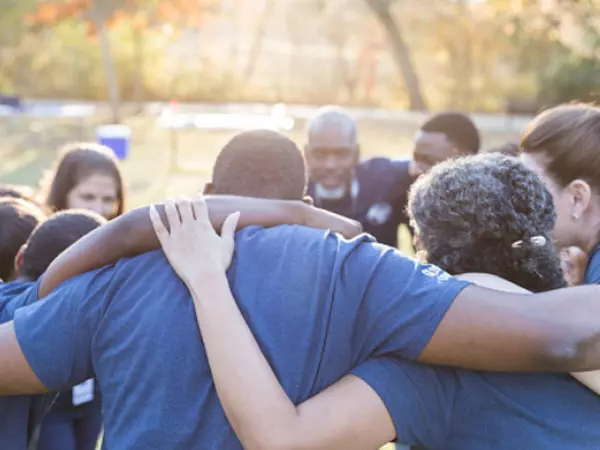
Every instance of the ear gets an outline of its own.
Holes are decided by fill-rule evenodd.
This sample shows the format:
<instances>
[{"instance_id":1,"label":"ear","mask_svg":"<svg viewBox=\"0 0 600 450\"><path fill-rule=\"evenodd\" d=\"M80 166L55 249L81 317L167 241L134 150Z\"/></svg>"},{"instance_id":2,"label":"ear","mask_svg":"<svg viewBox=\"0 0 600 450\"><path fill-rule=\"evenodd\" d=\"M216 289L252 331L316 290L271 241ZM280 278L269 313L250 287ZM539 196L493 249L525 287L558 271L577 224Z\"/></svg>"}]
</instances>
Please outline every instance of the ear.
<instances>
[{"instance_id":1,"label":"ear","mask_svg":"<svg viewBox=\"0 0 600 450\"><path fill-rule=\"evenodd\" d=\"M203 195L212 195L214 192L214 186L212 182L208 182L204 185L203 192L202 190Z\"/></svg>"},{"instance_id":2,"label":"ear","mask_svg":"<svg viewBox=\"0 0 600 450\"><path fill-rule=\"evenodd\" d=\"M314 201L312 197L308 196L304 196L302 201L307 204L311 206L314 206Z\"/></svg>"},{"instance_id":3,"label":"ear","mask_svg":"<svg viewBox=\"0 0 600 450\"><path fill-rule=\"evenodd\" d=\"M25 243L19 250L15 258L14 265L14 270L17 275L20 273L24 263L24 254L27 247Z\"/></svg>"},{"instance_id":4,"label":"ear","mask_svg":"<svg viewBox=\"0 0 600 450\"><path fill-rule=\"evenodd\" d=\"M589 184L585 180L577 179L568 184L567 190L570 195L570 201L572 209L572 214L582 217L591 204L592 196L592 190Z\"/></svg>"}]
</instances>

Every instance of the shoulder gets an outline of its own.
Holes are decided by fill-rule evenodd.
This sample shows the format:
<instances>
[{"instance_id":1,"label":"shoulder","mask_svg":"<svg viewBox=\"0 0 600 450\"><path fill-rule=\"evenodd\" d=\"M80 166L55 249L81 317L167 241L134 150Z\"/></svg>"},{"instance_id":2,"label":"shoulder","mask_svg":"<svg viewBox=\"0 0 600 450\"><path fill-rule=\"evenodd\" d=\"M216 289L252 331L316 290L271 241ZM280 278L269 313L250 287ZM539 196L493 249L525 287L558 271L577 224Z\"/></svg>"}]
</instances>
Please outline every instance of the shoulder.
<instances>
[{"instance_id":1,"label":"shoulder","mask_svg":"<svg viewBox=\"0 0 600 450\"><path fill-rule=\"evenodd\" d=\"M0 323L3 323L12 320L17 309L29 305L37 300L37 283L29 282L16 282L0 283Z\"/></svg>"},{"instance_id":2,"label":"shoulder","mask_svg":"<svg viewBox=\"0 0 600 450\"><path fill-rule=\"evenodd\" d=\"M409 176L410 159L397 159L399 160L381 157L376 157L364 161L359 164L358 169L359 170L373 174L384 173L391 173Z\"/></svg>"},{"instance_id":3,"label":"shoulder","mask_svg":"<svg viewBox=\"0 0 600 450\"><path fill-rule=\"evenodd\" d=\"M435 448L445 440L451 425L452 411L458 385L458 380L452 369L421 364L400 358L383 357L370 359L354 369L351 373L365 382L374 390L384 403L394 423L399 441L415 441L422 445Z\"/></svg>"}]
</instances>

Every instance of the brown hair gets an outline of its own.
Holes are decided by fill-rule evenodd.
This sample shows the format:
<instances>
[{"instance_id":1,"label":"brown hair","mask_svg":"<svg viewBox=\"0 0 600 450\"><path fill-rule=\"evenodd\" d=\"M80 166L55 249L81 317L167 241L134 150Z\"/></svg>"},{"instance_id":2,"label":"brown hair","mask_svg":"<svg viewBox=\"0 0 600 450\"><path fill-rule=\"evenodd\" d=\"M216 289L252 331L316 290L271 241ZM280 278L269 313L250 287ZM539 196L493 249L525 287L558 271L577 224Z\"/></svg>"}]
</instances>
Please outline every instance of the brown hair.
<instances>
[{"instance_id":1,"label":"brown hair","mask_svg":"<svg viewBox=\"0 0 600 450\"><path fill-rule=\"evenodd\" d=\"M125 209L125 189L122 176L117 159L110 148L94 143L77 143L65 146L57 162L56 167L46 182L45 195L45 204L55 211L61 211L67 209L67 196L72 189L85 178L98 173L107 174L113 178L117 186L117 206L114 217L122 215Z\"/></svg>"},{"instance_id":2,"label":"brown hair","mask_svg":"<svg viewBox=\"0 0 600 450\"><path fill-rule=\"evenodd\" d=\"M521 146L524 153L543 153L548 159L546 170L553 179L563 188L576 179L581 179L587 182L594 188L600 190L600 108L584 104L570 104L549 109L536 117L526 130L522 139Z\"/></svg>"}]
</instances>

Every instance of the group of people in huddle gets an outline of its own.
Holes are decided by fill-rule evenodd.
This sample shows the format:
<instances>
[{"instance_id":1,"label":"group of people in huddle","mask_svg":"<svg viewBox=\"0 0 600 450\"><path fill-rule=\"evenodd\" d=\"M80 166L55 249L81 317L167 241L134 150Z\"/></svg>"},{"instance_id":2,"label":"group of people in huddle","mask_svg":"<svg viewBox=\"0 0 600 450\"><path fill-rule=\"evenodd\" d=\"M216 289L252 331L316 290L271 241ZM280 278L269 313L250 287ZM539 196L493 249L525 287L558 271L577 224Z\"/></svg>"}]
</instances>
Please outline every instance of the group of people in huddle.
<instances>
[{"instance_id":1,"label":"group of people in huddle","mask_svg":"<svg viewBox=\"0 0 600 450\"><path fill-rule=\"evenodd\" d=\"M426 122L416 137L413 158L404 162L380 158L361 161L357 126L341 108L323 108L309 123L304 154L293 141L275 131L251 130L234 136L220 152L203 193L125 212L124 189L118 166L109 150L95 145L79 145L64 153L42 203L7 189L0 203L1 247L0 334L0 447L13 450L40 448L92 449L102 425L105 449L354 449L377 448L389 442L427 449L600 449L600 326L600 111L597 107L575 103L550 109L537 116L524 132L519 146L482 150L477 129L465 114L443 112ZM398 225L410 226L417 255L415 260L396 251ZM578 277L561 257L561 250L577 247L587 257Z\"/></svg>"}]
</instances>

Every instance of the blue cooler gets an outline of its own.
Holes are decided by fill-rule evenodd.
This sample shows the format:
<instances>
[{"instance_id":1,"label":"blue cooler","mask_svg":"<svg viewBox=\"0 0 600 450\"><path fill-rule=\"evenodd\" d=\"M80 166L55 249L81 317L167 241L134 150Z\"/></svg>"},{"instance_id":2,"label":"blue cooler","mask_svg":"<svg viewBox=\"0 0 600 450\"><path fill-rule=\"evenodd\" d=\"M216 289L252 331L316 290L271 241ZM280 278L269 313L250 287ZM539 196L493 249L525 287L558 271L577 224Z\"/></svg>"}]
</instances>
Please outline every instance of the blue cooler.
<instances>
[{"instance_id":1,"label":"blue cooler","mask_svg":"<svg viewBox=\"0 0 600 450\"><path fill-rule=\"evenodd\" d=\"M124 125L104 125L97 128L96 132L98 143L106 146L112 149L118 159L125 160L129 154L131 138L131 129Z\"/></svg>"}]
</instances>

